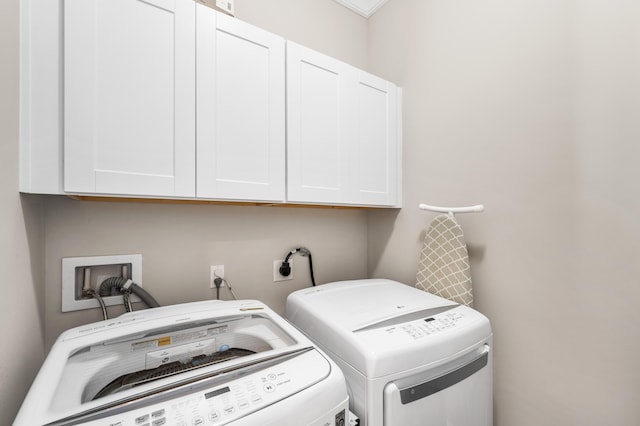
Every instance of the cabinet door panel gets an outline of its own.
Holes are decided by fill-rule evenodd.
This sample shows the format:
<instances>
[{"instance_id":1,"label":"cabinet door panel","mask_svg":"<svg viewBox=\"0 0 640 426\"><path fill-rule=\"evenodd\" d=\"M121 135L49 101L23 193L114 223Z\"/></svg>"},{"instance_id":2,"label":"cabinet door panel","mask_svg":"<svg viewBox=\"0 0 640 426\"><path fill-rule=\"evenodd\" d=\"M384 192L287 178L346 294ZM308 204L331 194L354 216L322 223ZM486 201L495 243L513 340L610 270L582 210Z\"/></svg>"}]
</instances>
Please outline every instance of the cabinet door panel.
<instances>
[{"instance_id":1,"label":"cabinet door panel","mask_svg":"<svg viewBox=\"0 0 640 426\"><path fill-rule=\"evenodd\" d=\"M343 182L340 168L342 152L340 148L341 135L340 102L340 74L333 71L321 68L307 62L301 61L300 66L300 102L299 106L300 140L301 140L299 157L301 172L301 183L304 188L334 191L339 191Z\"/></svg>"},{"instance_id":2,"label":"cabinet door panel","mask_svg":"<svg viewBox=\"0 0 640 426\"><path fill-rule=\"evenodd\" d=\"M288 165L287 200L294 202L386 206L398 206L399 138L397 123L397 88L391 83L344 63L293 43L287 41L287 95Z\"/></svg>"},{"instance_id":3,"label":"cabinet door panel","mask_svg":"<svg viewBox=\"0 0 640 426\"><path fill-rule=\"evenodd\" d=\"M195 191L195 8L191 0L65 0L65 192L77 192L163 196L193 196Z\"/></svg>"},{"instance_id":4,"label":"cabinet door panel","mask_svg":"<svg viewBox=\"0 0 640 426\"><path fill-rule=\"evenodd\" d=\"M394 205L396 201L397 183L397 149L396 106L396 88L393 84L363 72L359 78L357 91L358 101L358 124L357 128L358 154L358 170L355 189L356 189L355 199L361 204L388 205Z\"/></svg>"},{"instance_id":5,"label":"cabinet door panel","mask_svg":"<svg viewBox=\"0 0 640 426\"><path fill-rule=\"evenodd\" d=\"M349 82L353 77L354 70L346 64L293 43L287 42L287 114L288 190L287 197L290 202L306 202L345 203L349 201L349 182L352 172L350 165L354 153L350 148L349 140L353 138L354 110L349 99L353 95Z\"/></svg>"},{"instance_id":6,"label":"cabinet door panel","mask_svg":"<svg viewBox=\"0 0 640 426\"><path fill-rule=\"evenodd\" d=\"M198 31L197 73L198 77L197 112L198 119L197 134L198 159L197 166L197 197L232 199L283 201L285 185L285 113L284 40L280 37L198 5L197 13Z\"/></svg>"}]
</instances>

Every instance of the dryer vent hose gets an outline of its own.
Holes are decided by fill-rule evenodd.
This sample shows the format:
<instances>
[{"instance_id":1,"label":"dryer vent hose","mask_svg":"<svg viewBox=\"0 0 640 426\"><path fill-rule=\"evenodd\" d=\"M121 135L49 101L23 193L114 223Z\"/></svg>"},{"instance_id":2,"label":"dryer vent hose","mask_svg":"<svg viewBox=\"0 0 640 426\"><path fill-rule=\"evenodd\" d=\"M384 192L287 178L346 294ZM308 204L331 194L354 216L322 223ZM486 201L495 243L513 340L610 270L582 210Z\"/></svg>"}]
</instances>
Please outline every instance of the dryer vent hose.
<instances>
[{"instance_id":1,"label":"dryer vent hose","mask_svg":"<svg viewBox=\"0 0 640 426\"><path fill-rule=\"evenodd\" d=\"M113 290L117 290L118 295L120 293L130 292L138 296L145 304L151 308L160 307L160 304L145 290L128 279L121 277L112 277L103 281L101 284L98 292L101 297L111 296Z\"/></svg>"}]
</instances>

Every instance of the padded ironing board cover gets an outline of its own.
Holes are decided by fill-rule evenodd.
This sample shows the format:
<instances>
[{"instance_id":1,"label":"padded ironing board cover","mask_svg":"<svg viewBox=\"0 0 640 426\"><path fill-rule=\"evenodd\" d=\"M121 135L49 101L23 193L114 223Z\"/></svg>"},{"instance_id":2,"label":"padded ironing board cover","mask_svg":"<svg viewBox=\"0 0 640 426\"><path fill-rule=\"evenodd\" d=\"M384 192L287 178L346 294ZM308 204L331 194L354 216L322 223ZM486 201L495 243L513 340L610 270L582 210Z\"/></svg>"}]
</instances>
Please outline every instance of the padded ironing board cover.
<instances>
[{"instance_id":1,"label":"padded ironing board cover","mask_svg":"<svg viewBox=\"0 0 640 426\"><path fill-rule=\"evenodd\" d=\"M430 225L425 236L418 269L416 287L428 292L471 307L473 303L472 283L467 249L462 229L452 214L444 214L436 217Z\"/></svg>"}]
</instances>

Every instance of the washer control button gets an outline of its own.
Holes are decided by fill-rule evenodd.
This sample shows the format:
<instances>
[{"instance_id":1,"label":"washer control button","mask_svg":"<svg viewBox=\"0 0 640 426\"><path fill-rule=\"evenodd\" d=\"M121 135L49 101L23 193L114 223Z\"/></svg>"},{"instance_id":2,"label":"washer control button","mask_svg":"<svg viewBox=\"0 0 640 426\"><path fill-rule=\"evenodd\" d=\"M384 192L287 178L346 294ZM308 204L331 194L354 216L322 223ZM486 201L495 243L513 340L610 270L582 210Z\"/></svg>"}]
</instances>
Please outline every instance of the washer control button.
<instances>
[{"instance_id":1,"label":"washer control button","mask_svg":"<svg viewBox=\"0 0 640 426\"><path fill-rule=\"evenodd\" d=\"M263 386L263 390L268 393L271 393L275 391L275 385L271 384L272 383L268 383Z\"/></svg>"}]
</instances>

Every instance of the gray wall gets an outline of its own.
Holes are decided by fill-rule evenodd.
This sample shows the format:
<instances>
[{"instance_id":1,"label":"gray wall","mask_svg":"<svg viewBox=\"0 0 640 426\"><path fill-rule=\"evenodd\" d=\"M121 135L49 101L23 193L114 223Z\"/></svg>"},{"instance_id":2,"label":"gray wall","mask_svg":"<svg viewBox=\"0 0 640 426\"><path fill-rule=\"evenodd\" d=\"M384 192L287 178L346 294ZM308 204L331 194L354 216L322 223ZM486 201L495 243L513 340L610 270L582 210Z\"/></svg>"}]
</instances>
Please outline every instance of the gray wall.
<instances>
[{"instance_id":1,"label":"gray wall","mask_svg":"<svg viewBox=\"0 0 640 426\"><path fill-rule=\"evenodd\" d=\"M366 212L358 210L342 210L265 207L82 202L53 196L46 204L46 343L48 348L63 330L84 323L102 319L99 310L79 311L64 314L60 312L61 294L61 261L62 257L142 253L143 286L163 305L215 298L215 290L209 289L209 265L225 264L225 274L238 298L262 300L279 313L283 313L286 296L292 291L310 285L308 259L296 255L293 259L293 280L273 283L273 260L283 258L290 249L302 245L312 251L316 283L366 277ZM124 311L113 306L109 312L114 315ZM231 297L226 289L220 289L225 300Z\"/></svg>"},{"instance_id":2,"label":"gray wall","mask_svg":"<svg viewBox=\"0 0 640 426\"><path fill-rule=\"evenodd\" d=\"M310 48L329 55L360 68L367 68L367 20L342 6L332 0L278 0L274 1L256 0L235 0L235 7L236 17Z\"/></svg>"},{"instance_id":3,"label":"gray wall","mask_svg":"<svg viewBox=\"0 0 640 426\"><path fill-rule=\"evenodd\" d=\"M329 0L236 0L237 17L388 78L404 87L404 208L400 211L356 211L214 206L190 206L80 202L64 198L17 195L18 121L18 0L0 1L0 110L0 194L0 259L6 294L0 302L0 331L10 346L0 361L0 424L11 421L47 349L60 330L99 318L97 311L60 314L60 265L61 257L142 252L144 284L163 304L213 297L206 285L209 263L223 263L238 296L263 299L281 311L287 292L308 285L306 259L296 257L293 282L271 283L271 261L299 243L312 248L317 282L382 275L412 284L424 227L434 215L413 209L420 202L457 205L482 202L488 207L484 214L459 216L471 253L477 307L491 318L495 333L496 425L635 425L640 423L640 372L633 368L640 348L638 266L640 234L638 114L640 110L638 5L631 1L496 1L392 0L368 22Z\"/></svg>"},{"instance_id":4,"label":"gray wall","mask_svg":"<svg viewBox=\"0 0 640 426\"><path fill-rule=\"evenodd\" d=\"M640 79L640 5L632 1L496 1L392 0L369 20L369 68L404 87L404 207L401 212L373 212L369 218L369 274L414 283L423 229L436 214L417 211L418 202L445 205L486 204L486 213L458 216L469 244L477 308L491 319L495 335L495 394L497 426L640 425L640 371L635 367L640 349L640 285L640 185Z\"/></svg>"},{"instance_id":5,"label":"gray wall","mask_svg":"<svg viewBox=\"0 0 640 426\"><path fill-rule=\"evenodd\" d=\"M0 268L2 275L0 306L0 333L4 348L0 353L0 424L8 424L13 418L44 357L43 332L42 320L44 295L42 290L43 236L41 208L37 199L21 197L18 192L18 85L19 79L18 54L18 14L19 0L0 1L0 83L0 200Z\"/></svg>"}]
</instances>

